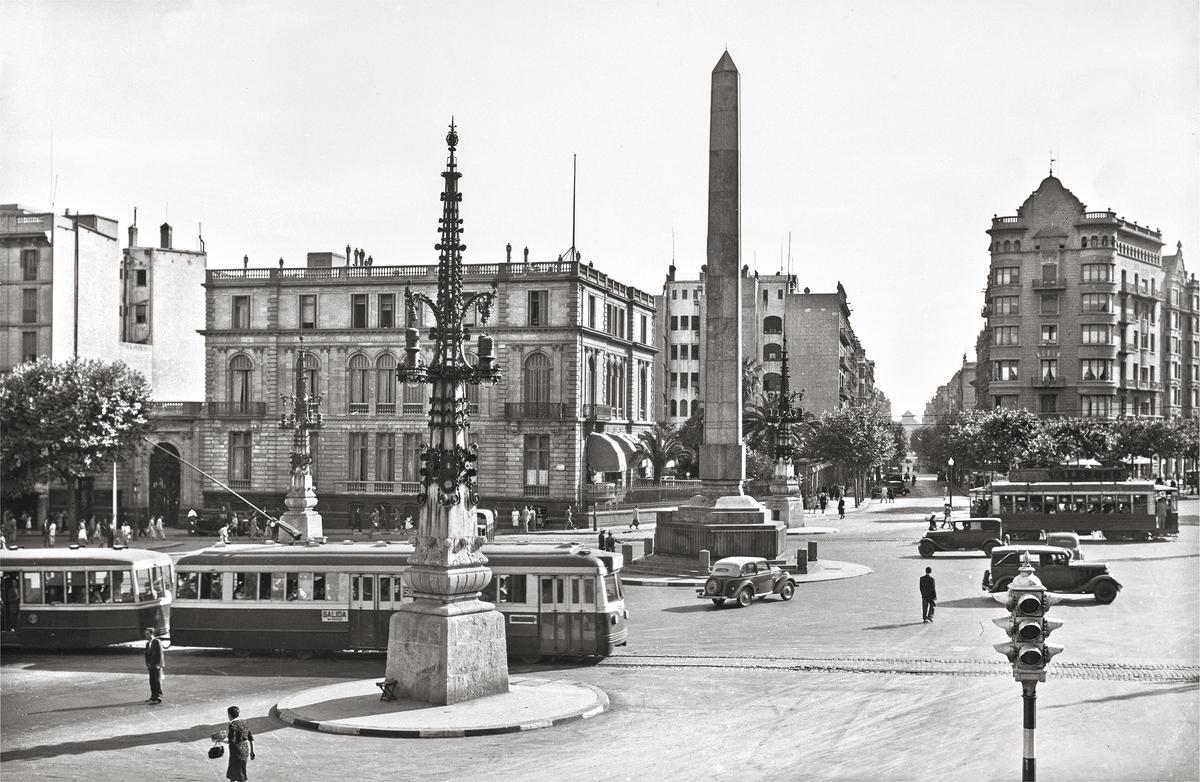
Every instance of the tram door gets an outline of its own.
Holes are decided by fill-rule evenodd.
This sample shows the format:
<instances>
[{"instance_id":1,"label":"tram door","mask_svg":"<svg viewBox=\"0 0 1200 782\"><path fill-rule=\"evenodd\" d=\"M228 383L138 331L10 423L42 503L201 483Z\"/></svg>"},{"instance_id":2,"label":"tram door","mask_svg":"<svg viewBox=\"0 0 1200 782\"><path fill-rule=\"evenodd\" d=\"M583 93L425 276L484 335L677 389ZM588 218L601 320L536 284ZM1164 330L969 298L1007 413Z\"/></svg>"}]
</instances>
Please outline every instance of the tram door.
<instances>
[{"instance_id":1,"label":"tram door","mask_svg":"<svg viewBox=\"0 0 1200 782\"><path fill-rule=\"evenodd\" d=\"M350 579L349 624L350 641L354 648L386 648L387 642L386 622L384 623L382 637L380 633L380 615L388 616L379 610L378 576L372 574L351 574Z\"/></svg>"},{"instance_id":2,"label":"tram door","mask_svg":"<svg viewBox=\"0 0 1200 782\"><path fill-rule=\"evenodd\" d=\"M577 576L540 576L540 610L541 650L542 654L566 653L594 648L594 579Z\"/></svg>"}]
</instances>

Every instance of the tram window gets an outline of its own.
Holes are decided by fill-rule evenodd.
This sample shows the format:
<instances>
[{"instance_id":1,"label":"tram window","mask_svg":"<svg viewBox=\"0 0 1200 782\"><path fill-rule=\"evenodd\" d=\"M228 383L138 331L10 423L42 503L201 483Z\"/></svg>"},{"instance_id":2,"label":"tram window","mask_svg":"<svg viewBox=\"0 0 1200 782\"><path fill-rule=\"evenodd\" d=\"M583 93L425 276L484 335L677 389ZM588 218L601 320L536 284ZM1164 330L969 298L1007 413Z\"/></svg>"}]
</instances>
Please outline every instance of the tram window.
<instances>
[{"instance_id":1,"label":"tram window","mask_svg":"<svg viewBox=\"0 0 1200 782\"><path fill-rule=\"evenodd\" d=\"M86 575L84 571L68 571L66 574L67 598L67 602L71 604L87 604L87 592Z\"/></svg>"},{"instance_id":2,"label":"tram window","mask_svg":"<svg viewBox=\"0 0 1200 782\"><path fill-rule=\"evenodd\" d=\"M498 602L496 593L498 577L495 575L481 591L480 598L484 601L494 603Z\"/></svg>"},{"instance_id":3,"label":"tram window","mask_svg":"<svg viewBox=\"0 0 1200 782\"><path fill-rule=\"evenodd\" d=\"M356 575L351 578L351 601L358 601L360 598L360 586L361 576Z\"/></svg>"},{"instance_id":4,"label":"tram window","mask_svg":"<svg viewBox=\"0 0 1200 782\"><path fill-rule=\"evenodd\" d=\"M1019 513L1025 513L1029 512L1029 498L1023 495L1016 495L1014 498L1014 512Z\"/></svg>"},{"instance_id":5,"label":"tram window","mask_svg":"<svg viewBox=\"0 0 1200 782\"><path fill-rule=\"evenodd\" d=\"M362 576L362 600L365 602L370 602L374 600L374 578L371 576Z\"/></svg>"},{"instance_id":6,"label":"tram window","mask_svg":"<svg viewBox=\"0 0 1200 782\"><path fill-rule=\"evenodd\" d=\"M606 599L610 603L621 599L620 585L616 575L611 573L604 576Z\"/></svg>"},{"instance_id":7,"label":"tram window","mask_svg":"<svg viewBox=\"0 0 1200 782\"><path fill-rule=\"evenodd\" d=\"M1100 495L1089 495L1087 498L1087 513L1100 513L1101 509Z\"/></svg>"},{"instance_id":8,"label":"tram window","mask_svg":"<svg viewBox=\"0 0 1200 782\"><path fill-rule=\"evenodd\" d=\"M154 594L159 597L163 597L165 594L163 573L163 569L158 566L152 566L150 571L152 587Z\"/></svg>"},{"instance_id":9,"label":"tram window","mask_svg":"<svg viewBox=\"0 0 1200 782\"><path fill-rule=\"evenodd\" d=\"M208 600L222 600L222 595L221 580L222 574L218 572L199 573L199 599Z\"/></svg>"},{"instance_id":10,"label":"tram window","mask_svg":"<svg viewBox=\"0 0 1200 782\"><path fill-rule=\"evenodd\" d=\"M585 604L590 605L595 604L595 581L593 577L589 577L583 580L583 600Z\"/></svg>"},{"instance_id":11,"label":"tram window","mask_svg":"<svg viewBox=\"0 0 1200 782\"><path fill-rule=\"evenodd\" d=\"M390 598L395 605L401 604L405 598L404 587L404 581L402 576L398 575L392 578L392 590Z\"/></svg>"},{"instance_id":12,"label":"tram window","mask_svg":"<svg viewBox=\"0 0 1200 782\"><path fill-rule=\"evenodd\" d=\"M1057 497L1054 495L1047 495L1043 497L1042 508L1042 513L1053 513L1057 512Z\"/></svg>"},{"instance_id":13,"label":"tram window","mask_svg":"<svg viewBox=\"0 0 1200 782\"><path fill-rule=\"evenodd\" d=\"M271 600L272 583L270 573L256 573L257 593L257 600Z\"/></svg>"},{"instance_id":14,"label":"tram window","mask_svg":"<svg viewBox=\"0 0 1200 782\"><path fill-rule=\"evenodd\" d=\"M134 570L138 591L139 599L146 600L155 598L155 594L152 590L151 585L151 577L148 568L138 568Z\"/></svg>"},{"instance_id":15,"label":"tram window","mask_svg":"<svg viewBox=\"0 0 1200 782\"><path fill-rule=\"evenodd\" d=\"M111 602L110 574L106 571L96 571L88 573L89 603L107 603Z\"/></svg>"},{"instance_id":16,"label":"tram window","mask_svg":"<svg viewBox=\"0 0 1200 782\"><path fill-rule=\"evenodd\" d=\"M1103 495L1102 500L1102 512L1109 514L1114 513L1116 509L1116 498L1112 495Z\"/></svg>"},{"instance_id":17,"label":"tram window","mask_svg":"<svg viewBox=\"0 0 1200 782\"><path fill-rule=\"evenodd\" d=\"M498 595L494 592L493 602L508 603L527 603L527 590L526 577L522 575L499 575L494 578L493 583L498 585Z\"/></svg>"},{"instance_id":18,"label":"tram window","mask_svg":"<svg viewBox=\"0 0 1200 782\"><path fill-rule=\"evenodd\" d=\"M1000 502L999 511L1004 514L1008 514L1013 512L1013 495L1000 495Z\"/></svg>"},{"instance_id":19,"label":"tram window","mask_svg":"<svg viewBox=\"0 0 1200 782\"><path fill-rule=\"evenodd\" d=\"M256 600L259 595L259 574L252 572L235 572L233 578L233 600Z\"/></svg>"},{"instance_id":20,"label":"tram window","mask_svg":"<svg viewBox=\"0 0 1200 782\"><path fill-rule=\"evenodd\" d=\"M307 601L313 599L314 591L313 578L313 574L309 573L299 573L298 594L299 599Z\"/></svg>"},{"instance_id":21,"label":"tram window","mask_svg":"<svg viewBox=\"0 0 1200 782\"><path fill-rule=\"evenodd\" d=\"M273 572L270 577L271 583L271 601L284 601L286 598L286 581L285 574L280 572Z\"/></svg>"},{"instance_id":22,"label":"tram window","mask_svg":"<svg viewBox=\"0 0 1200 782\"><path fill-rule=\"evenodd\" d=\"M315 600L322 600L339 601L341 598L341 590L338 588L339 584L339 575L336 573L315 573L313 576L313 595Z\"/></svg>"},{"instance_id":23,"label":"tram window","mask_svg":"<svg viewBox=\"0 0 1200 782\"><path fill-rule=\"evenodd\" d=\"M1133 495L1133 514L1144 515L1149 514L1148 495L1145 494Z\"/></svg>"},{"instance_id":24,"label":"tram window","mask_svg":"<svg viewBox=\"0 0 1200 782\"><path fill-rule=\"evenodd\" d=\"M196 599L198 596L198 573L191 573L181 572L177 574L176 591L178 599Z\"/></svg>"},{"instance_id":25,"label":"tram window","mask_svg":"<svg viewBox=\"0 0 1200 782\"><path fill-rule=\"evenodd\" d=\"M392 578L389 576L379 576L379 599L382 607L386 607L392 598Z\"/></svg>"},{"instance_id":26,"label":"tram window","mask_svg":"<svg viewBox=\"0 0 1200 782\"><path fill-rule=\"evenodd\" d=\"M65 597L64 574L62 571L47 571L43 573L45 585L45 601L49 604L55 604L64 602Z\"/></svg>"},{"instance_id":27,"label":"tram window","mask_svg":"<svg viewBox=\"0 0 1200 782\"><path fill-rule=\"evenodd\" d=\"M23 593L22 602L27 604L31 603L36 604L40 604L44 602L44 594L42 574L39 572L24 572L22 575Z\"/></svg>"},{"instance_id":28,"label":"tram window","mask_svg":"<svg viewBox=\"0 0 1200 782\"><path fill-rule=\"evenodd\" d=\"M133 589L134 585L131 572L129 571L113 571L113 582L114 602L119 603L131 603L135 601Z\"/></svg>"},{"instance_id":29,"label":"tram window","mask_svg":"<svg viewBox=\"0 0 1200 782\"><path fill-rule=\"evenodd\" d=\"M581 596L580 591L580 578L570 578L571 586L571 602L574 604L579 604Z\"/></svg>"},{"instance_id":30,"label":"tram window","mask_svg":"<svg viewBox=\"0 0 1200 782\"><path fill-rule=\"evenodd\" d=\"M563 577L545 576L541 576L541 601L543 604L552 603L560 603L565 602L565 587Z\"/></svg>"}]
</instances>

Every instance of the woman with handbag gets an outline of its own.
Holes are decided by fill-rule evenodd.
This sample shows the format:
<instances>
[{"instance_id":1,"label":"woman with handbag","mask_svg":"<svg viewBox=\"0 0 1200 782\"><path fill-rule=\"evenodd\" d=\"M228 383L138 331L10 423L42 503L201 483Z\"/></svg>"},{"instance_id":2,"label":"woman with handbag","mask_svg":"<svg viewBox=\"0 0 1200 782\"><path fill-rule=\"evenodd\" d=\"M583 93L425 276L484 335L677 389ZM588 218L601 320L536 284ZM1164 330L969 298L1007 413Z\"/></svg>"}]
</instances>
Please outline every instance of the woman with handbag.
<instances>
[{"instance_id":1,"label":"woman with handbag","mask_svg":"<svg viewBox=\"0 0 1200 782\"><path fill-rule=\"evenodd\" d=\"M227 730L227 742L229 746L228 763L226 776L229 781L244 782L248 779L247 772L248 760L255 759L253 744L254 740L252 732L245 722L239 719L240 711L237 706L230 706L227 711L230 720Z\"/></svg>"}]
</instances>

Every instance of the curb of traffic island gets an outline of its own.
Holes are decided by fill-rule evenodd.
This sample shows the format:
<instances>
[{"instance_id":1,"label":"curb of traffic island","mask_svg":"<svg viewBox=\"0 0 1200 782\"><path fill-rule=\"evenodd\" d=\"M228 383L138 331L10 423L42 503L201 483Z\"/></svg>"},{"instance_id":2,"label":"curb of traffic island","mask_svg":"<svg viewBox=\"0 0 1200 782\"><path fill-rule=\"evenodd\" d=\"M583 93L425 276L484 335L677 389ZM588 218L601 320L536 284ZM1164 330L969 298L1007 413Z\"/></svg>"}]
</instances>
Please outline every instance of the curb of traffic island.
<instances>
[{"instance_id":1,"label":"curb of traffic island","mask_svg":"<svg viewBox=\"0 0 1200 782\"><path fill-rule=\"evenodd\" d=\"M825 559L809 563L809 572L804 574L791 573L793 578L797 583L807 583L847 579L871 574L874 570L864 565ZM704 585L706 578L690 576L668 577L621 576L622 584L626 586L669 587L688 587L697 588Z\"/></svg>"},{"instance_id":2,"label":"curb of traffic island","mask_svg":"<svg viewBox=\"0 0 1200 782\"><path fill-rule=\"evenodd\" d=\"M608 695L598 687L578 682L512 676L509 692L446 706L439 706L400 700L393 705L380 703L375 679L355 681L309 689L283 699L272 707L271 714L292 727L332 734L371 737L402 738L457 738L515 733L547 728L594 717L608 710L611 704ZM357 714L346 714L350 698ZM332 711L336 716L323 717L323 711Z\"/></svg>"}]
</instances>

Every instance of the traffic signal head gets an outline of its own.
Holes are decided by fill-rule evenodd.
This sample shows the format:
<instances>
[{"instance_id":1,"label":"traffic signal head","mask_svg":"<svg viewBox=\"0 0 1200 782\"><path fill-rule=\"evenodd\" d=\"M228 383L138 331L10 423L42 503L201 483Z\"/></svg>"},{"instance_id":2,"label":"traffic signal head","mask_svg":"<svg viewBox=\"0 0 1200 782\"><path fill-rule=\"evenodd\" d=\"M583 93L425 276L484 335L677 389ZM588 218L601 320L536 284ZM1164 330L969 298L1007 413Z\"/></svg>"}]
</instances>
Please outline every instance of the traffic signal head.
<instances>
[{"instance_id":1,"label":"traffic signal head","mask_svg":"<svg viewBox=\"0 0 1200 782\"><path fill-rule=\"evenodd\" d=\"M1063 625L1061 621L1049 619L1045 615L1050 603L1042 586L1034 577L1023 583L1010 586L1007 606L1011 612L1010 616L994 619L994 623L1006 631L1010 638L1009 642L995 645L996 650L1005 655L1013 665L1014 677L1020 681L1045 681L1045 666L1052 657L1062 651L1062 647L1046 643L1049 633Z\"/></svg>"}]
</instances>

